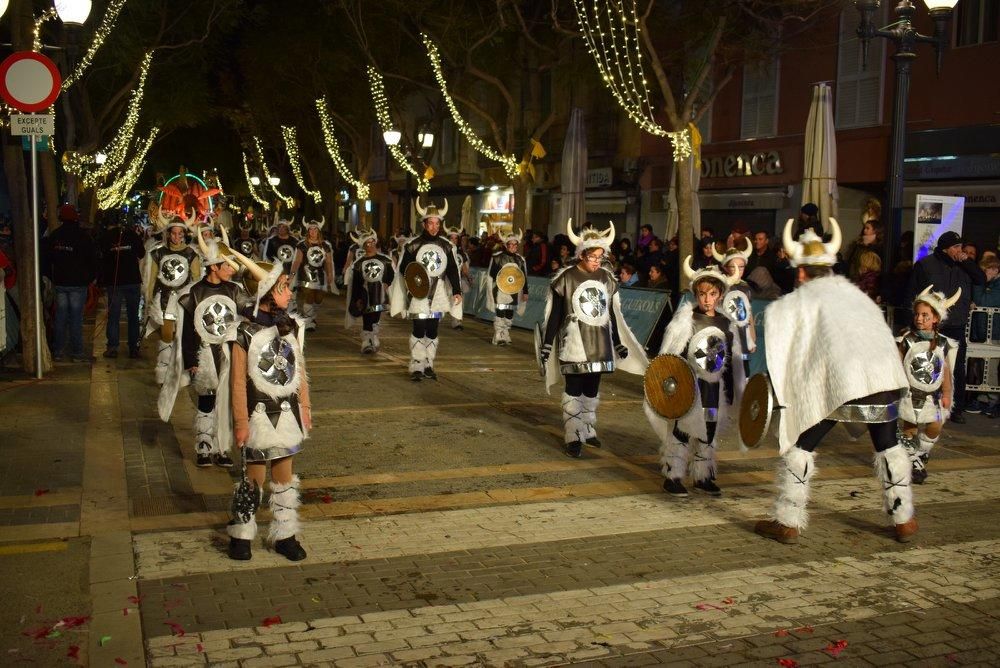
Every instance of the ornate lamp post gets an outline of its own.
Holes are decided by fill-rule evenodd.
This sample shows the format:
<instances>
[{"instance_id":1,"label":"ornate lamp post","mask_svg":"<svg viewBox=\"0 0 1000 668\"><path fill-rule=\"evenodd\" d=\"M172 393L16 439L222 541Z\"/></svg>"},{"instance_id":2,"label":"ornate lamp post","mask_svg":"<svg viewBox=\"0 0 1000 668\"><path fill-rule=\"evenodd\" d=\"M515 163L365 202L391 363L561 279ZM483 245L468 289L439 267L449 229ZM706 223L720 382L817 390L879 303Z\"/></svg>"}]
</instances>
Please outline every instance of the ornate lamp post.
<instances>
[{"instance_id":1,"label":"ornate lamp post","mask_svg":"<svg viewBox=\"0 0 1000 668\"><path fill-rule=\"evenodd\" d=\"M884 29L878 28L874 20L881 0L854 0L861 18L857 33L862 45L862 66L866 69L869 43L875 36L893 41L896 47L893 57L896 72L892 127L890 172L887 187L890 218L886 227L884 270L890 271L892 258L901 233L906 124L912 62L916 57L916 46L920 43L929 43L935 48L937 72L941 69L943 53L947 47L949 38L948 30L953 10L959 0L924 0L935 25L934 36L924 36L917 32L913 25L912 20L917 8L911 0L899 0L894 10L897 20Z\"/></svg>"},{"instance_id":2,"label":"ornate lamp post","mask_svg":"<svg viewBox=\"0 0 1000 668\"><path fill-rule=\"evenodd\" d=\"M423 128L418 131L416 146L419 152L432 148L434 141L434 133L429 129ZM411 213L411 206L410 201L412 197L412 174L407 170L406 175L406 205L404 210L403 219L409 225ZM402 141L403 137L402 132L394 128L383 132L383 138L386 144L390 146L396 146ZM412 155L411 151L408 144L406 150L408 156Z\"/></svg>"}]
</instances>

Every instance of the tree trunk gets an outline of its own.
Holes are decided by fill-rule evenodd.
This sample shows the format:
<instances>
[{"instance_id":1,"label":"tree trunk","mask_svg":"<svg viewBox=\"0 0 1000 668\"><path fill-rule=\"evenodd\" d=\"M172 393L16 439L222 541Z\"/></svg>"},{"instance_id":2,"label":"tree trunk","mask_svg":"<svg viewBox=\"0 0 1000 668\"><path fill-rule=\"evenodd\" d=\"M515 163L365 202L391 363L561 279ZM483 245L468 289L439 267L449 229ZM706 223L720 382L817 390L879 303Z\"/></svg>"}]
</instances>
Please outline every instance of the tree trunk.
<instances>
[{"instance_id":1,"label":"tree trunk","mask_svg":"<svg viewBox=\"0 0 1000 668\"><path fill-rule=\"evenodd\" d=\"M514 206L512 214L512 226L514 230L519 230L523 232L527 227L529 204L529 199L530 183L527 175L518 175L512 181L512 185L514 200Z\"/></svg>"},{"instance_id":2,"label":"tree trunk","mask_svg":"<svg viewBox=\"0 0 1000 668\"><path fill-rule=\"evenodd\" d=\"M53 152L49 150L38 153L39 178L42 186L42 199L46 206L46 227L49 232L53 231L58 225L58 211L60 203L56 167Z\"/></svg>"},{"instance_id":3,"label":"tree trunk","mask_svg":"<svg viewBox=\"0 0 1000 668\"><path fill-rule=\"evenodd\" d=\"M677 270L680 274L680 280L678 284L683 288L687 286L681 265L686 257L693 255L694 243L694 235L692 223L692 186L689 165L689 161L693 158L689 158L673 164L676 172L678 216L678 238L680 263Z\"/></svg>"}]
</instances>

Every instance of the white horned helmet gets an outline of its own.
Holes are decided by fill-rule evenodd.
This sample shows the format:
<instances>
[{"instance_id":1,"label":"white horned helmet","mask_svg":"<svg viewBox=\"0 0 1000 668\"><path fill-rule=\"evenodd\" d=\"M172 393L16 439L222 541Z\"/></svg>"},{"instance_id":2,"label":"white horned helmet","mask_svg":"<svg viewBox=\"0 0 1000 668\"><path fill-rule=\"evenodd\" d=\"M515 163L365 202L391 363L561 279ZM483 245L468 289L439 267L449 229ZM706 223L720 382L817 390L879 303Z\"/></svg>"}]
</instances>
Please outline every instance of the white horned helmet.
<instances>
[{"instance_id":1,"label":"white horned helmet","mask_svg":"<svg viewBox=\"0 0 1000 668\"><path fill-rule=\"evenodd\" d=\"M283 273L283 266L281 262L272 263L266 262L256 262L235 250L231 250L232 255L247 269L243 279L246 290L255 296L254 317L258 312L261 299L273 288Z\"/></svg>"},{"instance_id":2,"label":"white horned helmet","mask_svg":"<svg viewBox=\"0 0 1000 668\"><path fill-rule=\"evenodd\" d=\"M724 254L718 253L714 244L711 247L713 258L718 262L721 267L725 267L732 260L739 257L746 261L750 256L752 252L752 246L749 240L744 237L745 246L745 250L740 250L734 247L728 248Z\"/></svg>"},{"instance_id":3,"label":"white horned helmet","mask_svg":"<svg viewBox=\"0 0 1000 668\"><path fill-rule=\"evenodd\" d=\"M373 229L363 229L359 228L356 230L350 230L349 235L352 240L359 248L363 248L368 241L372 241L373 243L377 243L377 232Z\"/></svg>"},{"instance_id":4,"label":"white horned helmet","mask_svg":"<svg viewBox=\"0 0 1000 668\"><path fill-rule=\"evenodd\" d=\"M503 236L503 242L505 246L510 243L514 241L519 247L523 238L524 234L523 230L515 232L512 227L511 231Z\"/></svg>"},{"instance_id":5,"label":"white horned helmet","mask_svg":"<svg viewBox=\"0 0 1000 668\"><path fill-rule=\"evenodd\" d=\"M156 233L164 232L168 232L171 227L179 227L188 232L191 228L189 223L172 212L168 212L168 215L164 215L162 208L159 208L156 213L156 217L152 221Z\"/></svg>"},{"instance_id":6,"label":"white horned helmet","mask_svg":"<svg viewBox=\"0 0 1000 668\"><path fill-rule=\"evenodd\" d=\"M202 261L205 266L220 264L224 262L228 264L235 270L239 270L239 264L232 259L235 252L231 249L228 234L224 226L220 228L223 240L219 241L214 238L206 240L199 229L196 235L203 259Z\"/></svg>"},{"instance_id":7,"label":"white horned helmet","mask_svg":"<svg viewBox=\"0 0 1000 668\"><path fill-rule=\"evenodd\" d=\"M448 203L447 199L443 199L443 206L440 210L433 202L429 203L427 207L421 207L419 197L415 201L415 207L418 213L421 217L421 222L428 220L430 218L437 218L442 221L448 212Z\"/></svg>"},{"instance_id":8,"label":"white horned helmet","mask_svg":"<svg viewBox=\"0 0 1000 668\"><path fill-rule=\"evenodd\" d=\"M303 224L306 230L314 227L321 231L325 224L325 215L318 221L314 219L307 221L303 215Z\"/></svg>"},{"instance_id":9,"label":"white horned helmet","mask_svg":"<svg viewBox=\"0 0 1000 668\"><path fill-rule=\"evenodd\" d=\"M252 232L254 227L253 223L247 222L243 217L237 223L240 230L243 231Z\"/></svg>"},{"instance_id":10,"label":"white horned helmet","mask_svg":"<svg viewBox=\"0 0 1000 668\"><path fill-rule=\"evenodd\" d=\"M720 286L720 292L725 293L727 289L740 281L739 275L732 275L724 274L718 267L713 265L699 270L694 270L692 266L692 258L689 254L682 264L684 275L688 278L690 291L694 294L695 287L700 281L709 280L715 282Z\"/></svg>"},{"instance_id":11,"label":"white horned helmet","mask_svg":"<svg viewBox=\"0 0 1000 668\"><path fill-rule=\"evenodd\" d=\"M609 223L610 225L609 229L603 232L595 229L589 225L581 229L579 236L573 231L572 218L567 221L567 235L576 249L576 256L581 257L586 250L593 248L603 248L606 254L610 252L610 248L615 236L615 228L613 223Z\"/></svg>"},{"instance_id":12,"label":"white horned helmet","mask_svg":"<svg viewBox=\"0 0 1000 668\"><path fill-rule=\"evenodd\" d=\"M958 301L962 293L960 286L950 298L943 293L938 291L933 291L933 285L928 285L923 291L916 296L913 302L913 308L919 303L924 303L936 313L941 321L946 320L948 310Z\"/></svg>"},{"instance_id":13,"label":"white horned helmet","mask_svg":"<svg viewBox=\"0 0 1000 668\"><path fill-rule=\"evenodd\" d=\"M842 237L839 225L834 218L830 216L831 241L825 242L809 228L796 241L792 238L794 223L793 218L787 221L783 234L783 247L789 258L790 263L793 267L804 266L812 266L831 267L837 263L837 253L841 246Z\"/></svg>"},{"instance_id":14,"label":"white horned helmet","mask_svg":"<svg viewBox=\"0 0 1000 668\"><path fill-rule=\"evenodd\" d=\"M463 232L461 226L451 227L444 225L443 229L445 233L449 238L455 236L461 236Z\"/></svg>"}]
</instances>

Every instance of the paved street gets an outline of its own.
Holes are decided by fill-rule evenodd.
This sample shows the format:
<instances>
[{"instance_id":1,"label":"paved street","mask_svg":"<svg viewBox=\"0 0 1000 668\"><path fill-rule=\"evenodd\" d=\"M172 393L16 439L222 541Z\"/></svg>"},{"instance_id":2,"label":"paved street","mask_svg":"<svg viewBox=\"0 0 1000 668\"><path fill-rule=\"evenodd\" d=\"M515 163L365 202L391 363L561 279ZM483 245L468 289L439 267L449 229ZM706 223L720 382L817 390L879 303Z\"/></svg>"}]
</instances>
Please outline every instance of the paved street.
<instances>
[{"instance_id":1,"label":"paved street","mask_svg":"<svg viewBox=\"0 0 1000 668\"><path fill-rule=\"evenodd\" d=\"M321 328L306 339L316 427L295 465L304 485L302 541L309 559L294 565L257 544L250 563L227 560L225 526L233 479L222 469L195 469L192 442L193 404L181 395L171 424L158 422L151 360L100 360L91 367L63 364L40 384L10 373L0 374L0 414L5 465L0 471L0 562L9 604L0 609L3 665L255 666L654 665L997 665L1000 661L1000 485L1000 421L970 414L968 424L948 426L931 462L929 480L915 494L921 531L914 543L898 545L885 525L868 440L852 443L839 427L820 448L810 528L796 546L780 545L753 535L752 524L770 508L776 445L743 455L728 441L719 457L722 498L669 498L662 492L655 438L642 413L640 378L619 373L603 384L598 428L605 448L587 449L581 461L563 456L558 396L547 396L535 369L528 332L515 331L513 348L493 348L489 326L469 321L463 333L443 326L436 382L410 383L405 370L408 330L403 322L386 323L381 354L365 359L355 336L340 326L341 301L323 306Z\"/></svg>"}]
</instances>

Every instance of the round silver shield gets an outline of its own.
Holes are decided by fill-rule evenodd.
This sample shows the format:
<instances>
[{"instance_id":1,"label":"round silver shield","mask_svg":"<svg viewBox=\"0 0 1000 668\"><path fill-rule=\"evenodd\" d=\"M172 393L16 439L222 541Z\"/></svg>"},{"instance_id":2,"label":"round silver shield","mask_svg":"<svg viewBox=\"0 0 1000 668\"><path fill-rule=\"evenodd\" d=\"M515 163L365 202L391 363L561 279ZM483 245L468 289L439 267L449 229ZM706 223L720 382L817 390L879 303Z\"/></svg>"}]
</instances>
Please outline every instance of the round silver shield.
<instances>
[{"instance_id":1,"label":"round silver shield","mask_svg":"<svg viewBox=\"0 0 1000 668\"><path fill-rule=\"evenodd\" d=\"M160 262L158 272L158 278L161 283L172 288L180 287L187 281L190 274L190 269L188 261L184 256L176 254L168 254L163 257Z\"/></svg>"},{"instance_id":2,"label":"round silver shield","mask_svg":"<svg viewBox=\"0 0 1000 668\"><path fill-rule=\"evenodd\" d=\"M429 277L439 277L444 273L446 264L446 259L442 250L439 246L432 244L424 244L418 251L416 257L417 261L424 266Z\"/></svg>"},{"instance_id":3,"label":"round silver shield","mask_svg":"<svg viewBox=\"0 0 1000 668\"><path fill-rule=\"evenodd\" d=\"M603 326L608 323L610 298L607 288L603 283L595 280L585 280L574 290L571 301L574 313L580 321L593 326Z\"/></svg>"},{"instance_id":4,"label":"round silver shield","mask_svg":"<svg viewBox=\"0 0 1000 668\"><path fill-rule=\"evenodd\" d=\"M249 257L253 255L256 246L254 241L251 239L242 239L237 241L237 249L240 253Z\"/></svg>"},{"instance_id":5,"label":"round silver shield","mask_svg":"<svg viewBox=\"0 0 1000 668\"><path fill-rule=\"evenodd\" d=\"M234 301L227 296L219 294L210 296L202 301L196 306L194 314L194 328L202 340L210 344L220 344L229 340L234 336L238 321L237 307Z\"/></svg>"},{"instance_id":6,"label":"round silver shield","mask_svg":"<svg viewBox=\"0 0 1000 668\"><path fill-rule=\"evenodd\" d=\"M749 325L750 313L750 301L747 295L741 290L730 290L725 294L722 306L722 310L727 317L740 327L745 327Z\"/></svg>"},{"instance_id":7,"label":"round silver shield","mask_svg":"<svg viewBox=\"0 0 1000 668\"><path fill-rule=\"evenodd\" d=\"M261 378L271 386L286 387L293 382L295 374L295 352L290 343L281 337L274 336L263 348L257 365Z\"/></svg>"},{"instance_id":8,"label":"round silver shield","mask_svg":"<svg viewBox=\"0 0 1000 668\"><path fill-rule=\"evenodd\" d=\"M382 262L378 260L366 260L362 262L361 268L363 277L366 282L372 283L381 281L384 274L384 266Z\"/></svg>"},{"instance_id":9,"label":"round silver shield","mask_svg":"<svg viewBox=\"0 0 1000 668\"><path fill-rule=\"evenodd\" d=\"M306 253L306 259L309 265L315 267L320 267L324 264L326 255L325 250L320 246L310 246Z\"/></svg>"},{"instance_id":10,"label":"round silver shield","mask_svg":"<svg viewBox=\"0 0 1000 668\"><path fill-rule=\"evenodd\" d=\"M933 392L939 389L943 381L943 373L945 365L944 348L939 345L931 350L929 341L919 341L910 346L903 360L904 370L912 387L925 392Z\"/></svg>"},{"instance_id":11,"label":"round silver shield","mask_svg":"<svg viewBox=\"0 0 1000 668\"><path fill-rule=\"evenodd\" d=\"M290 244L284 244L278 247L276 254L278 260L283 263L288 263L293 260L295 253L295 247Z\"/></svg>"},{"instance_id":12,"label":"round silver shield","mask_svg":"<svg viewBox=\"0 0 1000 668\"><path fill-rule=\"evenodd\" d=\"M721 378L727 354L727 341L724 333L716 327L707 327L695 333L688 345L687 360L699 378L711 382L718 382Z\"/></svg>"}]
</instances>

